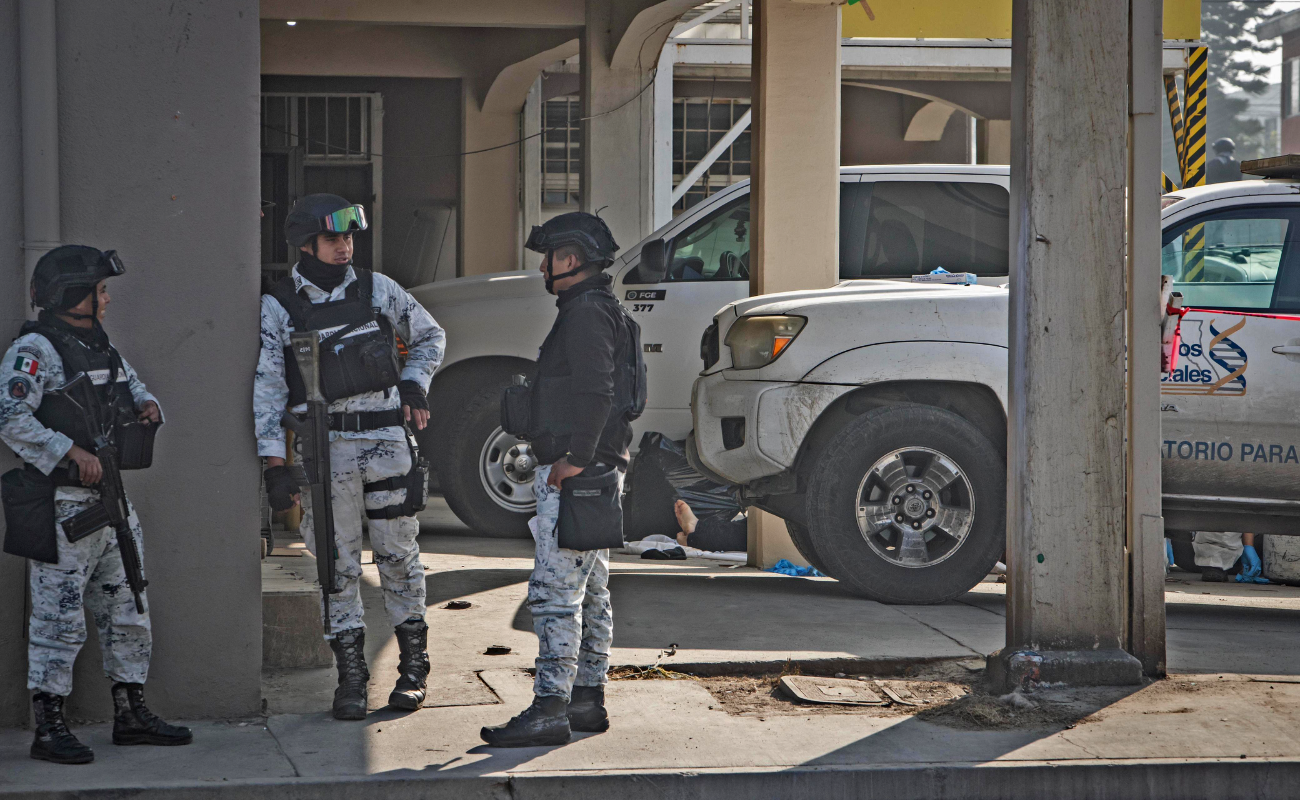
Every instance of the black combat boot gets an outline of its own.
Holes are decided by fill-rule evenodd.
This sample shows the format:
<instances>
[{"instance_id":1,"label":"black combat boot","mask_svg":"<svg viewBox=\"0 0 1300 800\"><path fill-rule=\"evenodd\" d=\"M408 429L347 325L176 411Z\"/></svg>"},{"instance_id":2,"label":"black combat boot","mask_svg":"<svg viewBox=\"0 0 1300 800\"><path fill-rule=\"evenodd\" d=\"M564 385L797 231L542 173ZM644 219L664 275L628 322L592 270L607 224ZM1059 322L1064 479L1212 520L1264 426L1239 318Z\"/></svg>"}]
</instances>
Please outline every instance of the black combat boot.
<instances>
[{"instance_id":1,"label":"black combat boot","mask_svg":"<svg viewBox=\"0 0 1300 800\"><path fill-rule=\"evenodd\" d=\"M606 732L609 728L609 721L607 712L604 706L604 686L574 686L570 703L567 708L567 716L571 730L577 732Z\"/></svg>"},{"instance_id":2,"label":"black combat boot","mask_svg":"<svg viewBox=\"0 0 1300 800\"><path fill-rule=\"evenodd\" d=\"M559 745L569 743L571 732L564 698L556 696L535 696L532 705L503 725L482 728L480 734L482 739L492 747L521 747Z\"/></svg>"},{"instance_id":3,"label":"black combat boot","mask_svg":"<svg viewBox=\"0 0 1300 800\"><path fill-rule=\"evenodd\" d=\"M426 683L430 668L427 652L427 635L428 627L423 619L411 619L394 628L400 649L399 678L388 700L389 705L395 708L412 711L420 708L426 696Z\"/></svg>"},{"instance_id":4,"label":"black combat boot","mask_svg":"<svg viewBox=\"0 0 1300 800\"><path fill-rule=\"evenodd\" d=\"M338 686L335 692L332 709L333 718L341 720L364 720L367 712L367 694L369 675L364 656L364 628L355 628L339 632L329 643L335 655L338 672Z\"/></svg>"},{"instance_id":5,"label":"black combat boot","mask_svg":"<svg viewBox=\"0 0 1300 800\"><path fill-rule=\"evenodd\" d=\"M93 751L77 739L67 727L63 713L64 696L41 692L34 695L33 703L36 726L35 738L30 750L30 758L62 764L83 764L92 762L94 758Z\"/></svg>"},{"instance_id":6,"label":"black combat boot","mask_svg":"<svg viewBox=\"0 0 1300 800\"><path fill-rule=\"evenodd\" d=\"M152 713L145 705L142 684L115 682L111 689L114 705L114 726L112 740L115 745L139 745L143 744L165 746L189 745L192 741L192 734L189 728L169 724Z\"/></svg>"}]
</instances>

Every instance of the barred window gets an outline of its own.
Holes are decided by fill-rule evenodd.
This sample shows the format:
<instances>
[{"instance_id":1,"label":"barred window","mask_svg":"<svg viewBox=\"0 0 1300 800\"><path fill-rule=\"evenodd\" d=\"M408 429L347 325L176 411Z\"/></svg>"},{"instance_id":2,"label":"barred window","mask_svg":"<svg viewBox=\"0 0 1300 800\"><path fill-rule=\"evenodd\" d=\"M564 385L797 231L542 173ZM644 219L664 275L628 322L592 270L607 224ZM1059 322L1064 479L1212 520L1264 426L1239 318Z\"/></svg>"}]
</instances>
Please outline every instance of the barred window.
<instances>
[{"instance_id":1,"label":"barred window","mask_svg":"<svg viewBox=\"0 0 1300 800\"><path fill-rule=\"evenodd\" d=\"M680 184L686 175L750 108L750 101L745 99L677 98L673 104L673 175L674 185ZM706 174L699 179L673 207L675 213L688 209L713 193L750 176L751 134L746 129L709 168Z\"/></svg>"},{"instance_id":2,"label":"barred window","mask_svg":"<svg viewBox=\"0 0 1300 800\"><path fill-rule=\"evenodd\" d=\"M571 96L545 101L543 111L542 204L548 206L575 205L579 204L581 143L580 134L580 107L578 98Z\"/></svg>"}]
</instances>

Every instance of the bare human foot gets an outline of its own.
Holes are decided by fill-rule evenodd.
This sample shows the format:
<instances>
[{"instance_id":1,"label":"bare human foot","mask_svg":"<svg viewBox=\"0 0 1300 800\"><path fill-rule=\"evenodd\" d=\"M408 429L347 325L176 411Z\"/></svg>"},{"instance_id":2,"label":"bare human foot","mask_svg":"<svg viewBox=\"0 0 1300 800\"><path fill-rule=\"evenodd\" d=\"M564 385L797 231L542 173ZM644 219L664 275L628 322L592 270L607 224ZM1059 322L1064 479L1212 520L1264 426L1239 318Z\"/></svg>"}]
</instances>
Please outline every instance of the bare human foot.
<instances>
[{"instance_id":1,"label":"bare human foot","mask_svg":"<svg viewBox=\"0 0 1300 800\"><path fill-rule=\"evenodd\" d=\"M681 529L676 538L685 547L687 543L687 537L694 532L698 523L698 519L685 501L679 499L675 502L674 509L675 515Z\"/></svg>"}]
</instances>

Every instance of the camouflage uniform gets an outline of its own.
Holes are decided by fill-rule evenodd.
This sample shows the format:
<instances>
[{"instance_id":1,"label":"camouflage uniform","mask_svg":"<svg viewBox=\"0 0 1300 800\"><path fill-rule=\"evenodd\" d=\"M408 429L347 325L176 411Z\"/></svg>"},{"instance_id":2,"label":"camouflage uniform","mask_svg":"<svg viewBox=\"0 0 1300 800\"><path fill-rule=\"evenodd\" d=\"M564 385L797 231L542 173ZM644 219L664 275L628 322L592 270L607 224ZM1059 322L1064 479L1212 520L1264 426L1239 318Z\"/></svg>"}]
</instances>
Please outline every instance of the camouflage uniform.
<instances>
[{"instance_id":1,"label":"camouflage uniform","mask_svg":"<svg viewBox=\"0 0 1300 800\"><path fill-rule=\"evenodd\" d=\"M378 509L401 502L405 491L363 493L362 484L407 474L411 465L407 434L401 425L376 430L329 433L337 556L336 567L340 592L330 597L332 632L363 627L360 592L362 527L365 509ZM259 456L285 457L285 435L280 420L289 398L283 354L293 327L287 312L274 297L264 295L261 301L261 346L254 386L254 417ZM369 520L369 533L387 609L395 626L411 618L425 617L425 579L417 542L418 522L410 516L383 520ZM427 388L444 355L445 333L426 310L389 277L374 273L372 302L407 345L408 354L400 377ZM396 389L344 397L329 404L329 413L375 411L401 408L400 396ZM296 290L305 292L312 303L342 300L357 273L349 266L344 281L327 293L303 277L295 266L291 273ZM306 513L300 530L309 547L314 548L310 503L306 492L302 499ZM303 413L305 405L291 410Z\"/></svg>"},{"instance_id":2,"label":"camouflage uniform","mask_svg":"<svg viewBox=\"0 0 1300 800\"><path fill-rule=\"evenodd\" d=\"M568 702L574 685L593 686L605 684L612 638L613 620L609 589L609 550L579 551L560 548L556 542L561 491L546 484L552 468L548 465L536 469L534 487L537 504L535 566L530 577L527 602L539 641L539 655L536 660L535 695L564 697ZM624 474L620 471L620 490Z\"/></svg>"},{"instance_id":3,"label":"camouflage uniform","mask_svg":"<svg viewBox=\"0 0 1300 800\"><path fill-rule=\"evenodd\" d=\"M56 525L58 564L31 562L30 587L32 600L28 652L28 689L65 696L71 692L73 663L85 640L86 629L83 606L90 609L99 632L105 673L114 681L143 684L147 676L152 644L149 612L137 613L125 576L115 534L109 527L71 544ZM0 438L20 456L45 474L68 463L65 457L73 442L65 435L45 427L33 415L47 389L61 387L66 381L62 361L49 340L37 333L28 333L15 340L0 362L0 380L5 381L0 397ZM56 491L56 515L59 522L97 503L100 495L93 488L59 487ZM137 409L148 401L157 402L125 360L119 380L127 383ZM143 562L142 530L133 508L129 520Z\"/></svg>"}]
</instances>

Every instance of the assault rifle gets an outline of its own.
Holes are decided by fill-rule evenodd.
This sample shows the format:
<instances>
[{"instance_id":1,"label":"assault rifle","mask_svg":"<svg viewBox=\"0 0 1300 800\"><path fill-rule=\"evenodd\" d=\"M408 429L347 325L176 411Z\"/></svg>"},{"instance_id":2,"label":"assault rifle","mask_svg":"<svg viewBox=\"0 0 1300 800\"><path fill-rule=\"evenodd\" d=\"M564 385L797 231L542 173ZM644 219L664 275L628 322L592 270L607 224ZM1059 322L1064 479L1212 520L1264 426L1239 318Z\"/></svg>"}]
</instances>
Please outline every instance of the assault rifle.
<instances>
[{"instance_id":1,"label":"assault rifle","mask_svg":"<svg viewBox=\"0 0 1300 800\"><path fill-rule=\"evenodd\" d=\"M64 521L62 527L69 541L75 542L109 525L114 529L128 585L133 595L137 612L144 614L143 592L148 583L144 576L141 559L129 522L130 511L121 478L118 450L113 438L113 420L101 420L99 399L95 395L95 387L86 372L81 372L57 391L72 405L79 409L94 444L94 453L101 465L102 477L95 487L100 495L100 502ZM74 461L69 467L69 475L74 481L80 477Z\"/></svg>"},{"instance_id":2,"label":"assault rifle","mask_svg":"<svg viewBox=\"0 0 1300 800\"><path fill-rule=\"evenodd\" d=\"M332 507L332 494L328 405L320 389L320 334L315 331L290 333L290 346L306 387L307 409L305 418L300 418L286 410L281 420L284 427L294 431L299 440L302 464L291 466L290 471L298 485L310 490L318 578L322 592L324 633L330 633L330 595L340 591L336 586L336 560L338 556Z\"/></svg>"}]
</instances>

